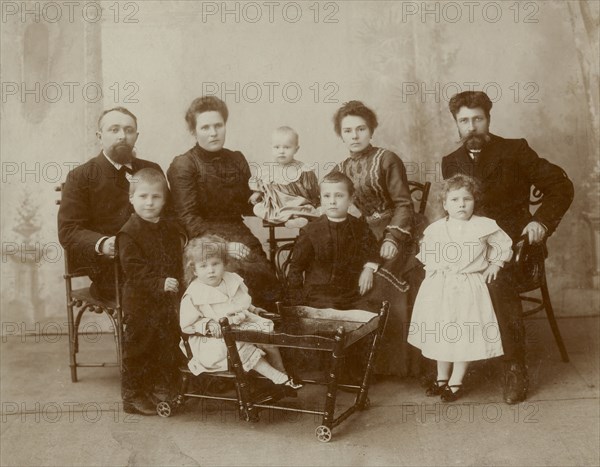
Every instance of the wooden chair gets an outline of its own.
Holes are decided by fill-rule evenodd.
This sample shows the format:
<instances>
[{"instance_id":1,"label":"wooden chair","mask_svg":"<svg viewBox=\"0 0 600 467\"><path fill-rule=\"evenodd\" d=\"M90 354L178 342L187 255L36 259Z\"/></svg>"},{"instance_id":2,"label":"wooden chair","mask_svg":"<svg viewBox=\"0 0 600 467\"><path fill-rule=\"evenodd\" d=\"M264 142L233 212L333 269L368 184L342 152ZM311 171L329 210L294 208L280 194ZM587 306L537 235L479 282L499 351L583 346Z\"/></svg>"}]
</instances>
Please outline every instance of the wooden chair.
<instances>
[{"instance_id":1,"label":"wooden chair","mask_svg":"<svg viewBox=\"0 0 600 467\"><path fill-rule=\"evenodd\" d=\"M415 212L419 214L424 216L428 200L429 193L431 188L431 182L422 183L414 181L409 181L408 183L410 192L415 208Z\"/></svg>"},{"instance_id":2,"label":"wooden chair","mask_svg":"<svg viewBox=\"0 0 600 467\"><path fill-rule=\"evenodd\" d=\"M284 290L287 290L288 284L288 274L289 266L291 261L291 257L295 242L287 242L277 248L275 256L275 265L276 275L280 283L283 286Z\"/></svg>"},{"instance_id":3,"label":"wooden chair","mask_svg":"<svg viewBox=\"0 0 600 467\"><path fill-rule=\"evenodd\" d=\"M563 362L569 362L569 357L556 320L548 288L545 270L545 259L547 255L546 243L539 245L530 245L528 237L524 234L514 247L515 254L514 261L516 268L516 279L518 283L518 290L520 298L523 302L532 303L536 305L523 311L524 318L545 310L555 341L559 349ZM530 205L534 207L538 206L542 203L543 195L536 187L532 187ZM539 297L533 297L527 294L539 291Z\"/></svg>"},{"instance_id":4,"label":"wooden chair","mask_svg":"<svg viewBox=\"0 0 600 467\"><path fill-rule=\"evenodd\" d=\"M116 257L113 261L115 270L115 300L97 299L91 295L89 287L73 289L73 278L88 276L91 271L91 267L75 267L73 259L68 249L64 249L65 267L65 272L63 276L65 280L70 363L71 377L72 382L78 382L77 369L83 367L121 367L122 359L123 316L120 299L120 269L119 262ZM117 355L117 362L77 362L77 355L79 351L80 336L84 335L79 330L82 318L86 311L98 314L106 314L112 326L112 332L114 336ZM63 184L54 190L61 193ZM60 205L60 200L56 200L56 204ZM109 334L107 331L101 334Z\"/></svg>"},{"instance_id":5,"label":"wooden chair","mask_svg":"<svg viewBox=\"0 0 600 467\"><path fill-rule=\"evenodd\" d=\"M263 221L262 226L269 229L269 236L267 242L269 246L269 258L272 264L276 267L276 257L277 253L278 245L283 242L291 242L295 241L296 237L276 237L276 229L285 227L284 223L274 223L264 220Z\"/></svg>"}]
</instances>

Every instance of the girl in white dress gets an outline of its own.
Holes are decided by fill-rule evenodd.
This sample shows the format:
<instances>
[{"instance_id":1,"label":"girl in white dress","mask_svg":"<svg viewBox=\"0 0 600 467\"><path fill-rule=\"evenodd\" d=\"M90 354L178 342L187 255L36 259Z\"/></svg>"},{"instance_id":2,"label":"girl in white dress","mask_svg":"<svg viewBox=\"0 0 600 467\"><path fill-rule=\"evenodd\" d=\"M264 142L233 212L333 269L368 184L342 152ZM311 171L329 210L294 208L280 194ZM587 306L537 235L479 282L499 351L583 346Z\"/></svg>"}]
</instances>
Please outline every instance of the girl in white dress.
<instances>
[{"instance_id":1,"label":"girl in white dress","mask_svg":"<svg viewBox=\"0 0 600 467\"><path fill-rule=\"evenodd\" d=\"M504 355L497 320L486 284L495 280L499 271L512 256L512 240L492 219L473 215L476 202L479 196L479 188L475 179L464 175L457 175L445 181L441 195L447 216L431 224L425 231L417 257L425 266L426 276L418 292L409 329L408 342L421 350L424 356L437 361L437 378L426 391L427 396L440 395L442 400L447 402L457 400L462 394L462 381L470 362Z\"/></svg>"},{"instance_id":2,"label":"girl in white dress","mask_svg":"<svg viewBox=\"0 0 600 467\"><path fill-rule=\"evenodd\" d=\"M180 326L185 334L202 334L189 337L189 343L193 356L187 365L194 375L206 373L228 370L227 351L218 320L226 316L230 323L241 329L269 332L273 332L273 322L255 314L262 310L252 305L250 296L242 278L235 273L225 271L227 256L227 243L219 237L211 235L190 240L184 252L184 272L187 289L184 294L180 305ZM274 347L238 342L237 347L244 371L253 370L266 377L276 384L283 384L297 390L301 385L294 382L286 373L278 348ZM179 347L186 352L182 342Z\"/></svg>"}]
</instances>

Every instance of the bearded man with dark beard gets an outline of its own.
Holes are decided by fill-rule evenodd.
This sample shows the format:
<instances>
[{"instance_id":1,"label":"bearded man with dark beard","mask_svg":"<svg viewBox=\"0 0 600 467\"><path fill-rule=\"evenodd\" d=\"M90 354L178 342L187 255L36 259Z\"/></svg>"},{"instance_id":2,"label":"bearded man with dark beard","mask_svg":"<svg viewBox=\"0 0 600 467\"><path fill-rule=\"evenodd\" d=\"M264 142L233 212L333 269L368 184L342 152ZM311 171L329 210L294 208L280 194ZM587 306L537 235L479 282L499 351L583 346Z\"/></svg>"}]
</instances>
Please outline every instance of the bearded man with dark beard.
<instances>
[{"instance_id":1,"label":"bearded man with dark beard","mask_svg":"<svg viewBox=\"0 0 600 467\"><path fill-rule=\"evenodd\" d=\"M134 211L129 201L129 181L135 172L144 168L153 168L163 172L158 164L134 157L134 146L139 134L137 130L137 117L124 107L116 107L103 112L98 121L97 137L102 147L99 155L70 171L63 186L58 217L58 234L61 245L68 251L71 263L75 268L86 266L91 268L89 276L92 281L90 292L97 298L109 299L114 297L114 266L111 260L115 253L115 236Z\"/></svg>"},{"instance_id":2,"label":"bearded man with dark beard","mask_svg":"<svg viewBox=\"0 0 600 467\"><path fill-rule=\"evenodd\" d=\"M482 184L482 195L478 207L479 214L493 219L512 239L514 245L522 235L527 235L531 244L544 244L546 239L554 232L571 203L574 195L573 185L563 169L538 156L529 146L525 139L506 139L489 133L491 101L484 92L466 91L452 97L448 105L459 131L461 147L442 159L442 172L444 180L460 173L474 177ZM528 380L525 359L525 332L522 316L522 306L517 291L514 263L508 263L500 272L497 279L488 286L498 321L504 352L504 400L511 405L526 399ZM532 185L543 193L543 201L533 216L529 208L530 194Z\"/></svg>"}]
</instances>

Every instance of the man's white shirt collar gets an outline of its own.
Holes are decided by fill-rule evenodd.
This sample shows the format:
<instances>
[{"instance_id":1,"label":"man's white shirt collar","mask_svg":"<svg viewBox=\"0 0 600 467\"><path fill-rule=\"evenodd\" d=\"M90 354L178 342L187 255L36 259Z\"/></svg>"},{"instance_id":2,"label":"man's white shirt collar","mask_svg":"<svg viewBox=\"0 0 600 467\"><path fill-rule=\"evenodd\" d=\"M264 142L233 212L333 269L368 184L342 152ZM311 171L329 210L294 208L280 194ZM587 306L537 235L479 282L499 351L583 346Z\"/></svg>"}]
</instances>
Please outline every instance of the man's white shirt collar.
<instances>
[{"instance_id":1,"label":"man's white shirt collar","mask_svg":"<svg viewBox=\"0 0 600 467\"><path fill-rule=\"evenodd\" d=\"M468 153L471 159L474 160L476 156L477 154L477 156L481 154L481 149L477 150L468 150Z\"/></svg>"},{"instance_id":2,"label":"man's white shirt collar","mask_svg":"<svg viewBox=\"0 0 600 467\"><path fill-rule=\"evenodd\" d=\"M103 150L102 153L107 160L118 170L120 170L123 165L123 164L113 161L110 157L109 158ZM130 180L132 176L129 172L126 172L126 177L129 181ZM125 166L132 170L133 170L132 164L130 162L129 164L125 164Z\"/></svg>"}]
</instances>

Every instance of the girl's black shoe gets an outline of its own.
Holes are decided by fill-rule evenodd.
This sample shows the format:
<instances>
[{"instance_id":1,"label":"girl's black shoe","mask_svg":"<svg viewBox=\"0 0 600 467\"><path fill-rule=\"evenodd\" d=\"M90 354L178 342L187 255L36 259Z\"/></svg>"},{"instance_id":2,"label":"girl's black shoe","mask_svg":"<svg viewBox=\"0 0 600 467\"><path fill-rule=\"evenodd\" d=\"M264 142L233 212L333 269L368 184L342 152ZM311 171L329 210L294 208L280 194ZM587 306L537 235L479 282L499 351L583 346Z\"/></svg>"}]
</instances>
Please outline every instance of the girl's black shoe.
<instances>
[{"instance_id":1,"label":"girl's black shoe","mask_svg":"<svg viewBox=\"0 0 600 467\"><path fill-rule=\"evenodd\" d=\"M429 386L426 390L426 396L431 397L440 395L444 389L445 388L447 387L448 380L438 380L436 381L432 381Z\"/></svg>"},{"instance_id":2,"label":"girl's black shoe","mask_svg":"<svg viewBox=\"0 0 600 467\"><path fill-rule=\"evenodd\" d=\"M458 400L462 396L464 392L462 383L455 385L446 385L441 393L441 400L444 402L452 402ZM458 388L455 392L450 388Z\"/></svg>"}]
</instances>

